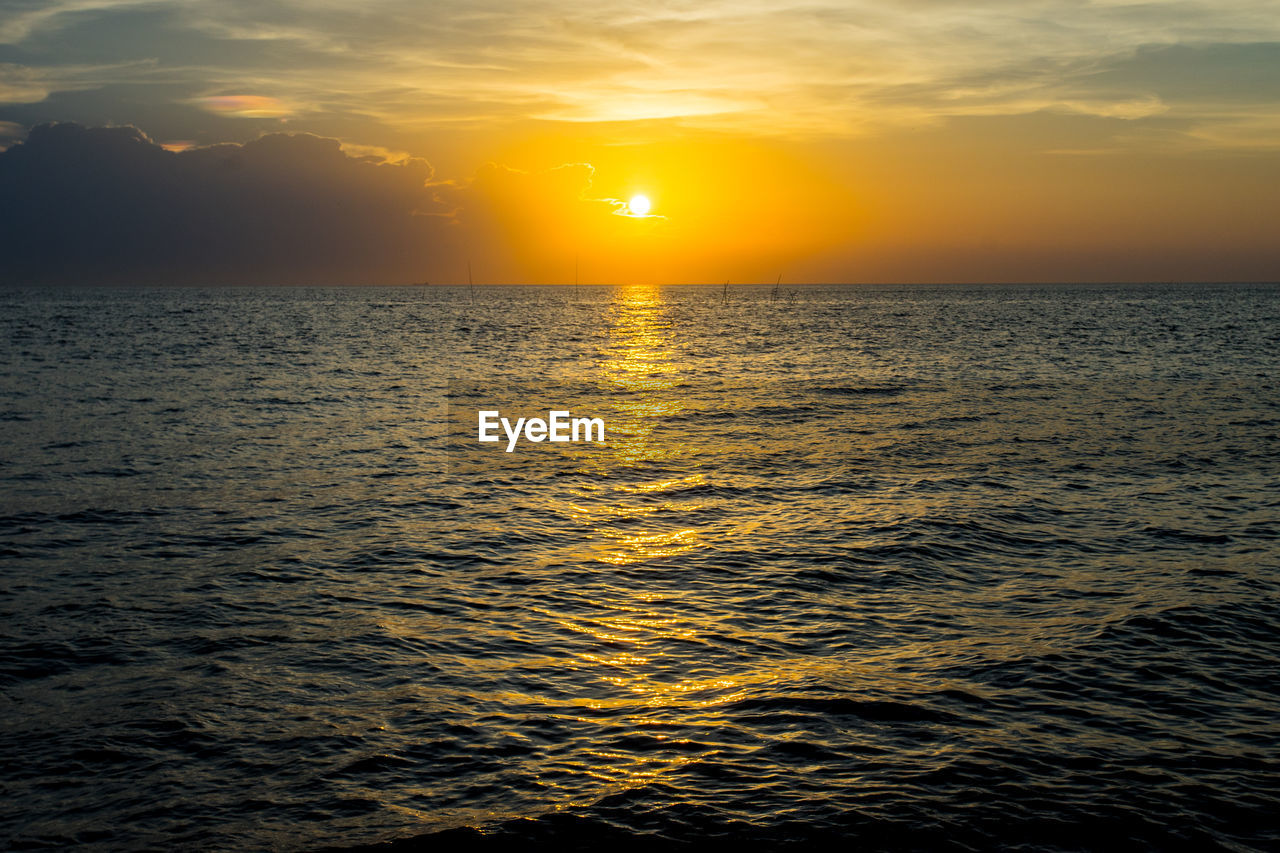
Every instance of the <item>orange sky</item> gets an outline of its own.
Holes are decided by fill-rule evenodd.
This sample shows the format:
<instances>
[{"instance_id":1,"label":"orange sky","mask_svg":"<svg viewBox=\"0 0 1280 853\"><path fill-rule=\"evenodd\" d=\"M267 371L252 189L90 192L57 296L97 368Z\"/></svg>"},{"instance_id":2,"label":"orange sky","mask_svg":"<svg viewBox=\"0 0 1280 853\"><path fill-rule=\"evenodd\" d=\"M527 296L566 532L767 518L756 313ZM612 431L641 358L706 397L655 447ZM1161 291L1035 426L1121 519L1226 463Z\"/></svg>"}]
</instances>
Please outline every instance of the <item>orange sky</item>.
<instances>
[{"instance_id":1,"label":"orange sky","mask_svg":"<svg viewBox=\"0 0 1280 853\"><path fill-rule=\"evenodd\" d=\"M249 7L210 3L55 0L37 7L0 11L0 144L18 148L32 126L51 121L136 128L172 152L248 142L266 133L305 133L338 141L347 157L387 164L380 171L323 167L300 171L288 154L271 161L282 186L297 189L300 233L310 210L365 207L358 227L344 256L338 219L315 228L327 259L286 274L288 258L265 258L261 246L219 275L265 280L463 281L468 260L481 282L565 282L574 279L605 282L888 281L1255 280L1280 277L1280 254L1272 235L1280 207L1280 20L1269 3L1240 0L1169 3L1047 0L1033 8L998 0L970 3L742 3L570 4L559 2L405 4L388 0L355 6L274 0ZM638 192L653 200L651 217L618 216L623 201Z\"/></svg>"},{"instance_id":2,"label":"orange sky","mask_svg":"<svg viewBox=\"0 0 1280 853\"><path fill-rule=\"evenodd\" d=\"M988 120L853 139L798 140L671 128L652 122L643 141L627 144L530 136L500 145L493 158L528 169L523 190L500 196L508 225L505 236L524 267L510 271L531 281L566 281L576 253L586 279L609 281L771 281L780 274L790 281L992 281L1261 279L1280 271L1272 233L1280 215L1280 159L1249 152L1046 149L1061 118L1040 115L1003 120L1003 133ZM648 194L662 220L629 220L589 201L598 198L626 199L635 192ZM555 180L547 168L568 148L576 161L593 165L589 187Z\"/></svg>"}]
</instances>

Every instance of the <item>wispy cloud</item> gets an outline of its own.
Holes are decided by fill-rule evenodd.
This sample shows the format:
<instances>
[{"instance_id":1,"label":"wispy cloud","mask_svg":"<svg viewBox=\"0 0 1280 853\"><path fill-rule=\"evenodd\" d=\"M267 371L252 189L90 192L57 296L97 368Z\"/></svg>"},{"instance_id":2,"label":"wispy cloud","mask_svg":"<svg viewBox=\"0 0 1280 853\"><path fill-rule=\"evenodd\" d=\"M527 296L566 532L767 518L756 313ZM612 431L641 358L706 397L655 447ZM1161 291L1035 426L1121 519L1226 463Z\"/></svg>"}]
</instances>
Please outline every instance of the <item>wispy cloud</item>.
<instances>
[{"instance_id":1,"label":"wispy cloud","mask_svg":"<svg viewBox=\"0 0 1280 853\"><path fill-rule=\"evenodd\" d=\"M235 117L256 118L271 118L286 117L294 114L294 110L276 98L268 96L238 94L240 95L219 95L207 96L196 99L195 103L205 110L217 114Z\"/></svg>"},{"instance_id":2,"label":"wispy cloud","mask_svg":"<svg viewBox=\"0 0 1280 853\"><path fill-rule=\"evenodd\" d=\"M54 92L91 90L102 85L102 81L115 78L145 79L153 76L156 70L156 62L143 60L104 64L67 64L40 66L0 61L0 104L23 104L40 102Z\"/></svg>"},{"instance_id":3,"label":"wispy cloud","mask_svg":"<svg viewBox=\"0 0 1280 853\"><path fill-rule=\"evenodd\" d=\"M676 120L688 125L780 134L847 134L932 123L958 116L1014 115L1047 110L1136 121L1158 116L1176 117L1200 128L1191 138L1205 145L1253 145L1269 142L1253 117L1274 110L1272 93L1216 48L1280 42L1280 19L1271 0L1141 2L1046 0L1035 5L1001 0L962 3L816 0L803 6L776 2L655 2L641 6L609 0L586 7L557 0L446 0L426 6L409 0L382 0L354 6L329 0L190 2L183 0L56 0L6 5L0 12L0 41L23 47L23 60L4 73L0 99L11 103L38 98L58 85L73 89L138 77L123 64L151 59L157 45L171 45L161 62L168 80L181 80L206 93L252 92L277 106L205 107L225 115L284 115L304 104L309 115L354 115L392 127L434 123L499 124L531 119L573 122ZM94 32L84 22L140 13L159 12L136 20L132 36L112 48L98 40L91 49L117 52L101 66L64 67L59 52L84 53ZM1214 88L1194 98L1182 96L1187 82L1173 65L1126 78L1123 69L1169 49L1204 69Z\"/></svg>"},{"instance_id":4,"label":"wispy cloud","mask_svg":"<svg viewBox=\"0 0 1280 853\"><path fill-rule=\"evenodd\" d=\"M98 13L110 13L130 10L145 6L160 6L172 4L173 0L84 0L13 0L0 9L0 44L16 44L42 31L61 29L78 17Z\"/></svg>"}]
</instances>

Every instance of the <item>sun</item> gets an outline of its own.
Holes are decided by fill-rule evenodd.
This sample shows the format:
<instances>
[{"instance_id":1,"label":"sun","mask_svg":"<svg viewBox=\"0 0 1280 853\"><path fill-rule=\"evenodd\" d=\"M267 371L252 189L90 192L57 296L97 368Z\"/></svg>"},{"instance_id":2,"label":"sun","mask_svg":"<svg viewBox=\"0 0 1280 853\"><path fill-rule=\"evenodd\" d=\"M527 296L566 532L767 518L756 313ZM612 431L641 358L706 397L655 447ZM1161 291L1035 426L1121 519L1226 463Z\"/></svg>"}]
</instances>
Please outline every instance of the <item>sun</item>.
<instances>
[{"instance_id":1,"label":"sun","mask_svg":"<svg viewBox=\"0 0 1280 853\"><path fill-rule=\"evenodd\" d=\"M628 203L628 210L631 215L640 216L645 216L649 211L651 207L651 203L648 197L642 194L632 196Z\"/></svg>"}]
</instances>

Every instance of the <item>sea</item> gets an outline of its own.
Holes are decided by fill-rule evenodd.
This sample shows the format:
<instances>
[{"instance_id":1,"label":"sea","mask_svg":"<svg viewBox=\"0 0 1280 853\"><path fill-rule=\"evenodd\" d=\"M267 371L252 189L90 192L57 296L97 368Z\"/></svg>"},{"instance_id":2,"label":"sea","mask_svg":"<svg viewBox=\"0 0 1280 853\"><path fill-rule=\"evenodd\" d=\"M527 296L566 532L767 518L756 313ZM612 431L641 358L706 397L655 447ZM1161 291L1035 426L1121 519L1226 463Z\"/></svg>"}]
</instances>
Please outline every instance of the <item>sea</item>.
<instances>
[{"instance_id":1,"label":"sea","mask_svg":"<svg viewBox=\"0 0 1280 853\"><path fill-rule=\"evenodd\" d=\"M162 850L674 849L1151 850L1280 850L1280 284L1136 285L7 288L0 292L0 840L5 849ZM604 441L479 442L479 411L518 421L560 411L604 422Z\"/></svg>"}]
</instances>

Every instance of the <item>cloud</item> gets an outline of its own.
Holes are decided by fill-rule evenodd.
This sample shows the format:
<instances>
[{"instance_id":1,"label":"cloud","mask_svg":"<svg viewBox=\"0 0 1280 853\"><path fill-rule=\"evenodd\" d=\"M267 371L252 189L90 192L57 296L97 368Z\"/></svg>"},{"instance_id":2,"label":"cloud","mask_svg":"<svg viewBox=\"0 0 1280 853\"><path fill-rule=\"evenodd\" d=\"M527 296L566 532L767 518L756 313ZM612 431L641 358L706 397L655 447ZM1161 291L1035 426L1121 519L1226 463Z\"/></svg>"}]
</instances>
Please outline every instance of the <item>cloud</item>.
<instances>
[{"instance_id":1,"label":"cloud","mask_svg":"<svg viewBox=\"0 0 1280 853\"><path fill-rule=\"evenodd\" d=\"M356 7L333 0L228 0L220 2L61 0L18 2L0 8L0 32L20 48L22 71L10 71L12 99L29 99L46 91L159 80L152 71L129 62L156 61L166 83L186 85L194 97L220 91L261 93L319 120L359 119L388 128L508 124L534 119L568 122L673 121L689 126L797 136L847 134L941 122L956 116L1011 115L1050 110L1141 119L1162 103L1170 118L1219 126L1200 135L1216 140L1260 110L1274 111L1264 84L1249 82L1268 74L1275 61L1260 49L1243 65L1231 59L1231 47L1280 43L1280 23L1271 0L1181 0L1169 3L1045 0L1032 7L1010 0L977 0L973 2L820 0L800 5L771 2L633 3L603 0L586 9L562 0L442 0L427 7L409 0L374 0ZM1175 97L1189 83L1179 61L1195 49L1201 98ZM1167 62L1145 61L1145 73L1128 73L1133 59L1175 49ZM84 57L80 73L62 70L71 57Z\"/></svg>"},{"instance_id":2,"label":"cloud","mask_svg":"<svg viewBox=\"0 0 1280 853\"><path fill-rule=\"evenodd\" d=\"M0 278L21 282L212 283L283 282L325 283L412 280L448 255L448 213L429 184L432 169L422 159L387 163L347 156L337 141L308 135L269 134L244 145L226 144L177 152L163 149L134 127L86 128L70 123L33 128L26 139L0 154Z\"/></svg>"},{"instance_id":3,"label":"cloud","mask_svg":"<svg viewBox=\"0 0 1280 853\"><path fill-rule=\"evenodd\" d=\"M0 153L12 145L23 140L26 136L27 132L25 127L19 124L11 122L0 121Z\"/></svg>"},{"instance_id":4,"label":"cloud","mask_svg":"<svg viewBox=\"0 0 1280 853\"><path fill-rule=\"evenodd\" d=\"M5 9L0 14L0 44L19 43L41 30L61 28L72 18L95 12L108 12L145 5L161 5L170 0L130 0L128 4L115 0L15 0L5 4Z\"/></svg>"},{"instance_id":5,"label":"cloud","mask_svg":"<svg viewBox=\"0 0 1280 853\"><path fill-rule=\"evenodd\" d=\"M468 180L438 181L427 161L394 150L348 144L308 134L271 133L246 143L196 147L182 139L159 145L135 127L95 127L64 123L37 126L0 154L0 283L269 283L314 284L466 281L467 262L473 262L478 281L542 281L563 279L574 253L594 244L615 248L626 235L610 223L617 200L591 198L592 165L577 162L539 171L524 171L489 162ZM0 124L0 133L18 134L20 128Z\"/></svg>"},{"instance_id":6,"label":"cloud","mask_svg":"<svg viewBox=\"0 0 1280 853\"><path fill-rule=\"evenodd\" d=\"M268 96L240 94L207 96L196 99L196 103L202 108L212 113L234 117L257 118L279 118L293 115L294 110L276 98Z\"/></svg>"},{"instance_id":7,"label":"cloud","mask_svg":"<svg viewBox=\"0 0 1280 853\"><path fill-rule=\"evenodd\" d=\"M102 65L85 65L67 64L54 67L36 67L14 63L0 62L0 104L28 104L41 102L55 92L80 91L98 88L103 79L120 74L132 74L143 78L154 75L155 64L148 61L139 61Z\"/></svg>"}]
</instances>

